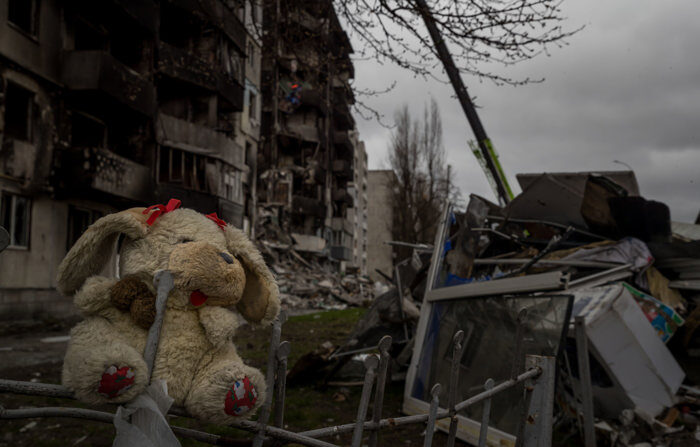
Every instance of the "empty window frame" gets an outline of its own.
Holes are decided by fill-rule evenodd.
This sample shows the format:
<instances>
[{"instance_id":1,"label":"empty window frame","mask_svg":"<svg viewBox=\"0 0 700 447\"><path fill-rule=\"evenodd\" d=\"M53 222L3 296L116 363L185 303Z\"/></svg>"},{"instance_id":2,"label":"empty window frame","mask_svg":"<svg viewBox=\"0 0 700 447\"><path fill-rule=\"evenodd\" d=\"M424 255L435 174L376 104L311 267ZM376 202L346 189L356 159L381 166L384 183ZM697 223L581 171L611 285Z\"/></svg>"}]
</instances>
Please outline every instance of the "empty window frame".
<instances>
[{"instance_id":1,"label":"empty window frame","mask_svg":"<svg viewBox=\"0 0 700 447\"><path fill-rule=\"evenodd\" d=\"M86 231L88 227L103 215L101 212L93 210L72 206L69 206L68 218L67 251L71 248L82 234Z\"/></svg>"},{"instance_id":2,"label":"empty window frame","mask_svg":"<svg viewBox=\"0 0 700 447\"><path fill-rule=\"evenodd\" d=\"M13 82L8 81L6 86L5 99L4 128L6 136L12 139L32 142L32 129L34 102L34 93L24 88Z\"/></svg>"},{"instance_id":3,"label":"empty window frame","mask_svg":"<svg viewBox=\"0 0 700 447\"><path fill-rule=\"evenodd\" d=\"M71 119L71 142L74 147L93 147L102 148L106 147L107 137L107 128L105 123L96 118L81 112L73 112Z\"/></svg>"},{"instance_id":4,"label":"empty window frame","mask_svg":"<svg viewBox=\"0 0 700 447\"><path fill-rule=\"evenodd\" d=\"M159 182L170 183L181 183L185 188L201 191L207 191L206 174L206 157L177 149L165 147L161 147L159 157Z\"/></svg>"},{"instance_id":5,"label":"empty window frame","mask_svg":"<svg viewBox=\"0 0 700 447\"><path fill-rule=\"evenodd\" d=\"M8 5L8 22L31 36L36 36L38 27L39 4L39 0L9 0Z\"/></svg>"},{"instance_id":6,"label":"empty window frame","mask_svg":"<svg viewBox=\"0 0 700 447\"><path fill-rule=\"evenodd\" d=\"M0 222L10 235L10 247L19 248L29 248L30 234L30 218L31 202L29 198L9 193L3 192L0 198Z\"/></svg>"}]
</instances>

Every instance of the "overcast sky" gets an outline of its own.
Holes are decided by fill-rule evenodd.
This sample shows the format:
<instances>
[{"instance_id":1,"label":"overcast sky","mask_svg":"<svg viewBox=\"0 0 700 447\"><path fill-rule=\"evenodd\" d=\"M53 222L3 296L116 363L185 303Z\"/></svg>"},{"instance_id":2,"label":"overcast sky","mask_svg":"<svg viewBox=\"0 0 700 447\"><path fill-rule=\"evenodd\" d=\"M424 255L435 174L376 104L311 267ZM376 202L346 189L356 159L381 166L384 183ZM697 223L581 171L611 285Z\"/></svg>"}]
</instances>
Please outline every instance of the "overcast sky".
<instances>
[{"instance_id":1,"label":"overcast sky","mask_svg":"<svg viewBox=\"0 0 700 447\"><path fill-rule=\"evenodd\" d=\"M481 119L500 156L501 161L515 192L520 192L514 174L524 172L541 172L627 169L613 160L619 160L634 168L642 194L647 198L663 201L670 206L673 220L694 221L700 209L700 48L700 0L655 1L623 0L594 0L580 1L566 0L563 8L571 29L585 24L585 29L568 39L569 47L552 50L551 58L544 55L503 72L513 77L546 78L544 83L518 87L500 87L464 76L469 93L477 98ZM425 81L399 68L365 61L356 61L355 87L382 89L396 79L397 85L393 92L366 101L386 116L387 122L393 122L393 111L405 102L418 115L431 96L437 100L442 114L447 154L459 187L466 196L472 192L494 198L485 177L465 143L474 137L450 86L432 80ZM357 124L368 153L370 169L385 168L390 130L356 116Z\"/></svg>"}]
</instances>

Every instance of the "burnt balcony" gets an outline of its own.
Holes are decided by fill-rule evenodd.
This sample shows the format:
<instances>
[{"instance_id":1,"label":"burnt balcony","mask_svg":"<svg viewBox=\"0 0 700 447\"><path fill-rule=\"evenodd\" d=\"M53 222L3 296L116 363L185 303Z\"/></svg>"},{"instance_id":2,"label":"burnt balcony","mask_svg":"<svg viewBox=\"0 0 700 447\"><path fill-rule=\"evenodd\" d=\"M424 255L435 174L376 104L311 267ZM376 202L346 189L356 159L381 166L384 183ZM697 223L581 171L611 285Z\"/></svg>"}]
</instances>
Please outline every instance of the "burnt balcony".
<instances>
[{"instance_id":1,"label":"burnt balcony","mask_svg":"<svg viewBox=\"0 0 700 447\"><path fill-rule=\"evenodd\" d=\"M73 147L62 151L60 163L60 183L68 190L79 193L89 194L90 190L106 193L130 200L146 202L150 201L153 188L150 168L116 154L105 148L87 147Z\"/></svg>"},{"instance_id":2,"label":"burnt balcony","mask_svg":"<svg viewBox=\"0 0 700 447\"><path fill-rule=\"evenodd\" d=\"M318 110L322 115L326 116L328 113L328 109L325 96L322 90L317 88L313 89L303 89L301 96L301 102L302 106L307 106L312 107Z\"/></svg>"},{"instance_id":3,"label":"burnt balcony","mask_svg":"<svg viewBox=\"0 0 700 447\"><path fill-rule=\"evenodd\" d=\"M333 110L333 119L336 130L350 130L354 128L355 124L354 120L351 114L347 104L343 103L335 103Z\"/></svg>"},{"instance_id":4,"label":"burnt balcony","mask_svg":"<svg viewBox=\"0 0 700 447\"><path fill-rule=\"evenodd\" d=\"M158 47L158 59L157 68L160 73L173 79L194 85L213 92L218 92L220 96L230 103L234 111L243 111L244 86L240 82L225 72L218 66L197 56L192 52L178 48L161 41Z\"/></svg>"},{"instance_id":5,"label":"burnt balcony","mask_svg":"<svg viewBox=\"0 0 700 447\"><path fill-rule=\"evenodd\" d=\"M353 226L351 222L347 219L342 217L333 217L331 221L331 229L335 231L343 231L351 236L353 233Z\"/></svg>"},{"instance_id":6,"label":"burnt balcony","mask_svg":"<svg viewBox=\"0 0 700 447\"><path fill-rule=\"evenodd\" d=\"M244 162L244 149L238 144L224 134L204 126L161 113L158 114L156 132L156 140L159 144L218 159L242 170L246 170Z\"/></svg>"},{"instance_id":7,"label":"burnt balcony","mask_svg":"<svg viewBox=\"0 0 700 447\"><path fill-rule=\"evenodd\" d=\"M330 246L330 254L332 258L339 260L350 261L352 258L352 251L349 247L341 246Z\"/></svg>"},{"instance_id":8,"label":"burnt balcony","mask_svg":"<svg viewBox=\"0 0 700 447\"><path fill-rule=\"evenodd\" d=\"M114 4L122 9L132 20L140 25L144 29L153 35L157 34L159 19L159 6L150 0L111 0Z\"/></svg>"},{"instance_id":9,"label":"burnt balcony","mask_svg":"<svg viewBox=\"0 0 700 447\"><path fill-rule=\"evenodd\" d=\"M292 195L292 212L294 213L324 218L326 214L326 210L325 207L321 201L316 199L297 195Z\"/></svg>"},{"instance_id":10,"label":"burnt balcony","mask_svg":"<svg viewBox=\"0 0 700 447\"><path fill-rule=\"evenodd\" d=\"M334 131L333 141L336 149L336 154L338 158L348 160L353 158L354 152L354 146L347 131Z\"/></svg>"},{"instance_id":11,"label":"burnt balcony","mask_svg":"<svg viewBox=\"0 0 700 447\"><path fill-rule=\"evenodd\" d=\"M213 65L191 52L177 48L162 41L158 44L158 61L157 65L158 71L164 75L199 86L206 89L216 90L218 81L217 74Z\"/></svg>"},{"instance_id":12,"label":"burnt balcony","mask_svg":"<svg viewBox=\"0 0 700 447\"><path fill-rule=\"evenodd\" d=\"M334 175L340 177L345 178L349 178L353 177L353 169L352 164L350 161L343 159L337 159L332 161L332 171Z\"/></svg>"},{"instance_id":13,"label":"burnt balcony","mask_svg":"<svg viewBox=\"0 0 700 447\"><path fill-rule=\"evenodd\" d=\"M347 105L351 105L355 103L354 95L351 88L346 85L341 86L337 86L333 88L333 103L339 105L343 104Z\"/></svg>"},{"instance_id":14,"label":"burnt balcony","mask_svg":"<svg viewBox=\"0 0 700 447\"><path fill-rule=\"evenodd\" d=\"M89 51L64 51L61 79L67 88L74 91L99 91L122 104L147 116L152 116L156 109L156 98L154 86L149 80L120 62L108 53L104 51Z\"/></svg>"},{"instance_id":15,"label":"burnt balcony","mask_svg":"<svg viewBox=\"0 0 700 447\"><path fill-rule=\"evenodd\" d=\"M336 189L332 192L332 200L335 202L341 202L346 203L348 207L352 207L354 202L352 195L345 189L340 188Z\"/></svg>"}]
</instances>

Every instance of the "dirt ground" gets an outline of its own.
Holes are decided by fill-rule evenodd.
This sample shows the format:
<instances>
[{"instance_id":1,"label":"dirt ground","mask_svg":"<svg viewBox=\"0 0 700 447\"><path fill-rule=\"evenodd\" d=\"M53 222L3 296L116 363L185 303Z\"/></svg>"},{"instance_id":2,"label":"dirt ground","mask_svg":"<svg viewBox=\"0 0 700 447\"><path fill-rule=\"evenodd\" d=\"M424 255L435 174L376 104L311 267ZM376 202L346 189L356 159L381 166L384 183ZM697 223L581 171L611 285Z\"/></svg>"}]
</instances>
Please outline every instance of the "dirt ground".
<instances>
[{"instance_id":1,"label":"dirt ground","mask_svg":"<svg viewBox=\"0 0 700 447\"><path fill-rule=\"evenodd\" d=\"M0 377L6 379L36 381L46 383L59 383L62 358L67 345L66 328L56 327L54 331L42 331L38 328L18 333L0 336ZM0 420L0 447L34 446L38 447L97 446L110 446L114 435L113 426L102 423L67 418ZM312 385L300 387L289 387L286 394L285 429L300 431L352 422L355 418L361 387L329 387L323 390ZM291 342L290 367L301 356L327 341L337 344L343 342L364 310L354 308L341 311L331 311L292 317L283 327L282 339ZM264 370L270 331L243 327L234 340L247 363ZM409 446L423 445L424 424L381 430L380 445ZM0 404L8 409L44 406L63 406L86 407L77 401L0 393ZM185 418L172 418L172 424L241 439L243 445L252 438L250 434L233 428L216 426ZM399 416L403 392L403 383L394 383L387 387L383 416ZM351 434L331 437L325 441L340 445L350 445ZM446 436L438 431L434 439L435 445L444 445ZM187 439L180 439L183 446L208 445ZM114 412L114 406L95 409Z\"/></svg>"}]
</instances>

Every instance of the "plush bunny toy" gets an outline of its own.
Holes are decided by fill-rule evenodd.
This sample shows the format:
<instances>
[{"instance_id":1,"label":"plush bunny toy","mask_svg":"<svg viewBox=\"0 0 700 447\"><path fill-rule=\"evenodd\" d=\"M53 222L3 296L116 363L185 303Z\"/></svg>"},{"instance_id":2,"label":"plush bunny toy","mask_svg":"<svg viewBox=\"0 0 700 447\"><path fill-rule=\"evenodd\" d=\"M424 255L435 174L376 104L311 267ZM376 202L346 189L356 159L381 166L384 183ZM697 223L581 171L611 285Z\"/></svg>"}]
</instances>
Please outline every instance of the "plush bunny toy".
<instances>
[{"instance_id":1,"label":"plush bunny toy","mask_svg":"<svg viewBox=\"0 0 700 447\"><path fill-rule=\"evenodd\" d=\"M105 216L92 224L71 249L58 269L58 287L63 294L70 296L86 318L73 328L63 367L63 382L79 399L89 403L128 402L148 386L148 370L143 356L148 330L155 314L153 278L156 271L166 269L173 274L174 286L168 298L153 374L153 379L164 379L175 404L186 408L193 416L216 423L227 423L238 417L251 414L264 400L264 377L258 370L245 365L239 356L231 339L237 326L236 311L249 322L269 324L279 312L278 287L260 254L243 232L225 223L214 214L206 216L190 209L179 209L179 201L173 199L166 205L131 209ZM121 280L98 276L110 257L120 235L124 236L121 242L119 266Z\"/></svg>"}]
</instances>

